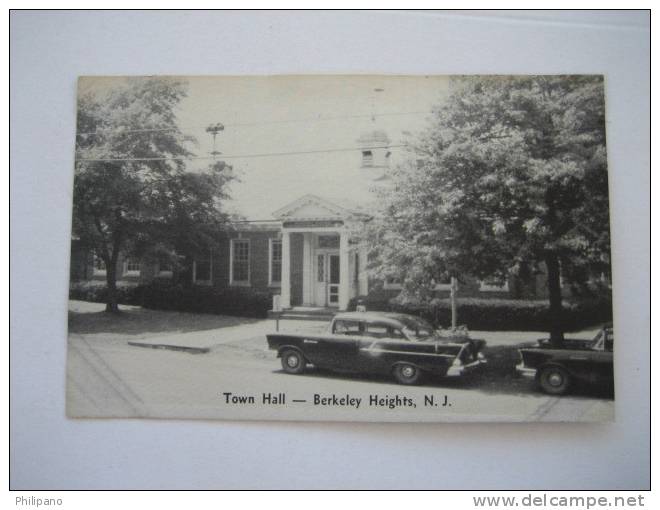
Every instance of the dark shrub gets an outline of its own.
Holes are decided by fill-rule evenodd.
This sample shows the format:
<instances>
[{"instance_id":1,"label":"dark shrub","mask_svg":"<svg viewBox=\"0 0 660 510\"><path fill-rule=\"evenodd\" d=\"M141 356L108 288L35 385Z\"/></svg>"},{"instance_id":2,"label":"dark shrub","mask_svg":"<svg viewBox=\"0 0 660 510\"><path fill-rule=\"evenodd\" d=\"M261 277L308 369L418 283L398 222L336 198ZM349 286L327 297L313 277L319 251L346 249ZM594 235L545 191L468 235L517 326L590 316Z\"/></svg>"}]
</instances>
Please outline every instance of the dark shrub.
<instances>
[{"instance_id":1,"label":"dark shrub","mask_svg":"<svg viewBox=\"0 0 660 510\"><path fill-rule=\"evenodd\" d=\"M103 303L107 302L107 285L102 281L89 281L87 282L77 282L70 284L69 295L69 299ZM118 303L128 305L141 305L141 299L142 287L134 283L129 283L117 282L117 291Z\"/></svg>"},{"instance_id":2,"label":"dark shrub","mask_svg":"<svg viewBox=\"0 0 660 510\"><path fill-rule=\"evenodd\" d=\"M190 286L174 285L167 283L154 282L143 287L142 294L142 306L153 309L241 316L259 318L265 318L271 306L271 294L267 292L259 292L251 289L233 288L226 288L220 289L209 286Z\"/></svg>"},{"instance_id":3,"label":"dark shrub","mask_svg":"<svg viewBox=\"0 0 660 510\"><path fill-rule=\"evenodd\" d=\"M550 331L550 319L547 301L471 298L457 298L458 323L466 325L470 330L513 331ZM401 302L396 298L385 301L381 295L358 297L369 311L391 311L421 316L439 326L448 327L451 323L451 304L449 299L435 299L427 303ZM609 299L565 302L562 323L564 331L576 331L612 320L612 305ZM353 299L349 305L349 310L354 310L358 300Z\"/></svg>"},{"instance_id":4,"label":"dark shrub","mask_svg":"<svg viewBox=\"0 0 660 510\"><path fill-rule=\"evenodd\" d=\"M152 309L241 316L259 318L266 318L271 305L272 297L269 293L240 288L218 289L208 286L190 286L174 285L170 282L155 281L145 285L140 285L117 282L118 301L120 304L137 305ZM105 303L107 298L107 287L103 281L75 283L70 285L69 299Z\"/></svg>"}]
</instances>

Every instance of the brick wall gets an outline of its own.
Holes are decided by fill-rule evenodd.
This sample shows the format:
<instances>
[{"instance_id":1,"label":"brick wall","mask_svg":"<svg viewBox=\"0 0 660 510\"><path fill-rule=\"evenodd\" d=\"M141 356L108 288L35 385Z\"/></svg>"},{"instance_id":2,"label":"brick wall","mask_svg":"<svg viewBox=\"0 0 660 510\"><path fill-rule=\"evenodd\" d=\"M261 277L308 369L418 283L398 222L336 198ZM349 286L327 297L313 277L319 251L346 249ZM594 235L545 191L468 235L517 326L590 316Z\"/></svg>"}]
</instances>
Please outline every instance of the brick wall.
<instances>
[{"instance_id":1,"label":"brick wall","mask_svg":"<svg viewBox=\"0 0 660 510\"><path fill-rule=\"evenodd\" d=\"M514 277L509 278L509 289L500 291L481 291L477 280L473 278L462 278L457 293L459 297L501 298L510 299L546 299L548 295L546 278L546 274L537 274L526 280ZM240 233L241 238L250 240L250 288L275 294L280 292L279 286L268 287L269 239L279 239L278 231L245 231ZM92 252L75 239L71 244L71 256L70 275L71 281L105 281L105 275L94 273ZM212 277L213 285L223 289L229 286L230 240L239 237L237 231L226 234L212 253L213 263ZM302 304L302 276L303 235L295 232L291 237L291 304L296 305ZM139 275L128 275L123 273L125 257L120 257L118 263L118 281L141 283L148 282L158 277L157 270L158 264L142 261ZM382 294L393 297L400 292L395 289L381 289ZM449 297L449 290L440 290L437 297ZM562 290L564 296L570 297L570 289L565 285ZM377 287L376 282L370 282L370 288Z\"/></svg>"},{"instance_id":2,"label":"brick wall","mask_svg":"<svg viewBox=\"0 0 660 510\"><path fill-rule=\"evenodd\" d=\"M220 288L225 288L229 286L229 271L230 249L230 236L225 236L215 248L212 253L213 260L212 261L212 275L213 285Z\"/></svg>"},{"instance_id":3,"label":"brick wall","mask_svg":"<svg viewBox=\"0 0 660 510\"><path fill-rule=\"evenodd\" d=\"M84 246L78 240L72 240L71 245L70 281L91 281L106 282L106 275L102 273L95 273L93 251ZM149 281L155 277L156 265L141 261L139 274L125 274L124 269L125 256L119 255L117 265L117 281L138 283Z\"/></svg>"}]
</instances>

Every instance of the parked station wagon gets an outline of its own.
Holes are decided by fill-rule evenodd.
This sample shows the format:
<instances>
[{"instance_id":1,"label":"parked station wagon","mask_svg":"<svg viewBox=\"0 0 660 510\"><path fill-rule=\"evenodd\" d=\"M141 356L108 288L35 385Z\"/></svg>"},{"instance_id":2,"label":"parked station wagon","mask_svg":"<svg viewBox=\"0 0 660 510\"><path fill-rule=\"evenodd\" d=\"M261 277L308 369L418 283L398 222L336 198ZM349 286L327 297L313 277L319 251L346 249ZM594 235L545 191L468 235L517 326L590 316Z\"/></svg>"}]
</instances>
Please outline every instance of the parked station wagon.
<instances>
[{"instance_id":1,"label":"parked station wagon","mask_svg":"<svg viewBox=\"0 0 660 510\"><path fill-rule=\"evenodd\" d=\"M323 334L275 333L267 335L268 348L277 351L284 371L291 374L301 374L309 364L322 368L342 371L387 374L391 374L400 384L417 384L426 373L442 376L459 376L478 368L487 362L481 352L486 341L471 339L464 335L443 336L426 321L418 317L404 314L372 312L347 312L336 315L330 322L327 332Z\"/></svg>"},{"instance_id":2,"label":"parked station wagon","mask_svg":"<svg viewBox=\"0 0 660 510\"><path fill-rule=\"evenodd\" d=\"M521 361L517 368L518 373L524 376L535 378L539 386L544 392L554 395L562 395L569 391L574 382L580 381L592 384L611 385L613 381L613 332L612 327L604 328L591 340L565 339L562 348L553 347L547 339L539 340L537 347L520 349Z\"/></svg>"}]
</instances>

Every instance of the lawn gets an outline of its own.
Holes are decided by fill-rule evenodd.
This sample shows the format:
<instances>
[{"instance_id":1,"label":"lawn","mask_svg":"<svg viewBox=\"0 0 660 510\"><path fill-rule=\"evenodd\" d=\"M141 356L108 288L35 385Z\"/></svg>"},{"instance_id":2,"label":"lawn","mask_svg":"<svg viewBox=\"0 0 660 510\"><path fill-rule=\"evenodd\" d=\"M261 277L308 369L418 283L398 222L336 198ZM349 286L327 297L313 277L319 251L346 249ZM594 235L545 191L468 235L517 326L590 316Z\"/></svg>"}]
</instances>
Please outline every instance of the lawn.
<instances>
[{"instance_id":1,"label":"lawn","mask_svg":"<svg viewBox=\"0 0 660 510\"><path fill-rule=\"evenodd\" d=\"M258 319L240 317L153 310L143 308L138 306L120 305L120 313L115 315L106 313L104 304L70 300L68 318L69 332L74 333L88 335L103 333L132 336L145 336L162 333L173 334L212 330L259 322Z\"/></svg>"}]
</instances>

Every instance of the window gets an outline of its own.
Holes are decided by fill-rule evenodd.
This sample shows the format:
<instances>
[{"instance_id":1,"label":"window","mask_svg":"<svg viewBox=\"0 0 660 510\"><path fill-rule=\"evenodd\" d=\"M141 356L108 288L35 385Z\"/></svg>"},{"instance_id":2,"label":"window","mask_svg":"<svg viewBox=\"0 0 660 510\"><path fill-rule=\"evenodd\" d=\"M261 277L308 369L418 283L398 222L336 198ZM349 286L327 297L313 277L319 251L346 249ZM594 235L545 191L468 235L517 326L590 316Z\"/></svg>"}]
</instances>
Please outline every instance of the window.
<instances>
[{"instance_id":1,"label":"window","mask_svg":"<svg viewBox=\"0 0 660 510\"><path fill-rule=\"evenodd\" d=\"M210 249L207 254L203 254L196 256L193 262L193 282L201 284L210 284L212 280L212 253Z\"/></svg>"},{"instance_id":2,"label":"window","mask_svg":"<svg viewBox=\"0 0 660 510\"><path fill-rule=\"evenodd\" d=\"M319 235L318 238L318 248L325 249L338 249L340 244L339 236L335 235Z\"/></svg>"},{"instance_id":3,"label":"window","mask_svg":"<svg viewBox=\"0 0 660 510\"><path fill-rule=\"evenodd\" d=\"M106 266L104 261L97 253L93 253L93 273L96 275L105 275L106 273Z\"/></svg>"},{"instance_id":4,"label":"window","mask_svg":"<svg viewBox=\"0 0 660 510\"><path fill-rule=\"evenodd\" d=\"M357 335L361 334L363 327L361 323L357 321L345 320L335 320L333 327L333 333L340 335Z\"/></svg>"},{"instance_id":5,"label":"window","mask_svg":"<svg viewBox=\"0 0 660 510\"><path fill-rule=\"evenodd\" d=\"M451 283L452 285L451 277L447 276L440 281L439 282L433 281L434 285L434 290L451 290ZM458 289L458 284L457 287Z\"/></svg>"},{"instance_id":6,"label":"window","mask_svg":"<svg viewBox=\"0 0 660 510\"><path fill-rule=\"evenodd\" d=\"M124 262L124 271L123 271L125 275L139 275L140 271L140 261L133 258L127 258Z\"/></svg>"},{"instance_id":7,"label":"window","mask_svg":"<svg viewBox=\"0 0 660 510\"><path fill-rule=\"evenodd\" d=\"M354 266L354 283L357 285L359 282L360 270L360 266L359 264L360 262L358 253L355 253Z\"/></svg>"},{"instance_id":8,"label":"window","mask_svg":"<svg viewBox=\"0 0 660 510\"><path fill-rule=\"evenodd\" d=\"M171 277L173 274L173 264L168 258L163 258L158 261L158 269L157 274L161 277Z\"/></svg>"},{"instance_id":9,"label":"window","mask_svg":"<svg viewBox=\"0 0 660 510\"><path fill-rule=\"evenodd\" d=\"M230 272L230 281L232 285L249 285L249 276L250 272L249 261L249 240L245 239L233 239L231 243L230 260L231 258Z\"/></svg>"},{"instance_id":10,"label":"window","mask_svg":"<svg viewBox=\"0 0 660 510\"><path fill-rule=\"evenodd\" d=\"M391 337L390 329L387 325L379 324L368 324L367 322L364 335L375 338L382 338Z\"/></svg>"},{"instance_id":11,"label":"window","mask_svg":"<svg viewBox=\"0 0 660 510\"><path fill-rule=\"evenodd\" d=\"M273 239L271 238L269 248L269 285L274 286L278 286L281 284L282 264L282 241Z\"/></svg>"},{"instance_id":12,"label":"window","mask_svg":"<svg viewBox=\"0 0 660 510\"><path fill-rule=\"evenodd\" d=\"M509 285L507 280L503 283L499 283L491 279L491 280L480 281L479 283L480 285L479 290L483 292L507 292L509 289Z\"/></svg>"},{"instance_id":13,"label":"window","mask_svg":"<svg viewBox=\"0 0 660 510\"><path fill-rule=\"evenodd\" d=\"M431 338L434 336L434 330L432 325L423 319L416 317L409 317L401 320L404 325L403 333L411 340L423 340Z\"/></svg>"},{"instance_id":14,"label":"window","mask_svg":"<svg viewBox=\"0 0 660 510\"><path fill-rule=\"evenodd\" d=\"M398 290L402 289L402 284L401 279L394 277L387 277L384 283L384 288L387 289L394 290Z\"/></svg>"},{"instance_id":15,"label":"window","mask_svg":"<svg viewBox=\"0 0 660 510\"><path fill-rule=\"evenodd\" d=\"M362 151L362 166L365 167L369 167L373 166L373 154L371 150L364 150L366 151Z\"/></svg>"}]
</instances>

